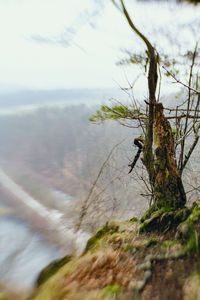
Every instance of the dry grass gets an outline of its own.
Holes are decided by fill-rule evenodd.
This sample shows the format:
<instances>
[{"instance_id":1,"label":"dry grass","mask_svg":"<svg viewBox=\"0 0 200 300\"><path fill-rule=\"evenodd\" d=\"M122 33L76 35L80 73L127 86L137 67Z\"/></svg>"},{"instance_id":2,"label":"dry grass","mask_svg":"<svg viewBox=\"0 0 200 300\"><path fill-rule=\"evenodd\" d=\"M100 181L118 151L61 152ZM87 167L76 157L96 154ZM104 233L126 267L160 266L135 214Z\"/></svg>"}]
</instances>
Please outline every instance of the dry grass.
<instances>
[{"instance_id":1,"label":"dry grass","mask_svg":"<svg viewBox=\"0 0 200 300\"><path fill-rule=\"evenodd\" d=\"M115 284L119 284L123 288L128 286L133 277L134 269L134 263L131 257L125 253L119 250L114 251L111 249L104 251L99 251L93 254L89 254L82 258L76 268L75 272L69 275L64 276L59 283L60 288L66 287L70 285L75 283L82 289L90 290L93 289L102 289L109 285Z\"/></svg>"}]
</instances>

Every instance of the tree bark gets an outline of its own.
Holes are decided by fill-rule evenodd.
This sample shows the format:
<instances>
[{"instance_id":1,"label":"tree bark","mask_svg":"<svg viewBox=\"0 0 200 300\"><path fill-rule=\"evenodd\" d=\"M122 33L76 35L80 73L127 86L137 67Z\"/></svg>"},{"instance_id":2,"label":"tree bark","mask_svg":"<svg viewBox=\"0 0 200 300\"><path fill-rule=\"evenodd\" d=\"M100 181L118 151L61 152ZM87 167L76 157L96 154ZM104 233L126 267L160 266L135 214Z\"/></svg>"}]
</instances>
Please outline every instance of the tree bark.
<instances>
[{"instance_id":1,"label":"tree bark","mask_svg":"<svg viewBox=\"0 0 200 300\"><path fill-rule=\"evenodd\" d=\"M180 208L184 206L186 202L186 196L178 168L175 156L174 140L171 128L169 121L165 117L163 111L163 105L160 103L156 103L154 111L154 134L155 156L155 162L154 166L155 172L154 197L154 204L158 207L166 207Z\"/></svg>"}]
</instances>

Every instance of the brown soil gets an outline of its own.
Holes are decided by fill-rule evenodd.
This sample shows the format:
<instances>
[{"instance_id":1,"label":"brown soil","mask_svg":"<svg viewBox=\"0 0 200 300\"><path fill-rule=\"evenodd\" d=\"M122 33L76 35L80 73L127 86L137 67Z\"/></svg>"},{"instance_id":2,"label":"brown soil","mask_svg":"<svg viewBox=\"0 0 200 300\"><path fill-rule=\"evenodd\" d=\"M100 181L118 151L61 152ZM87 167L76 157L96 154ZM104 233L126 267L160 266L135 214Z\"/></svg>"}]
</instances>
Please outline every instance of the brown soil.
<instances>
[{"instance_id":1,"label":"brown soil","mask_svg":"<svg viewBox=\"0 0 200 300\"><path fill-rule=\"evenodd\" d=\"M127 254L119 250L115 251L112 250L108 251L99 251L92 255L86 260L82 261L75 272L69 276L65 276L62 281L62 286L70 285L72 283L76 283L78 286L87 290L94 289L101 289L111 284L119 284L123 288L127 287L133 277L134 269L134 263L131 257Z\"/></svg>"},{"instance_id":2,"label":"brown soil","mask_svg":"<svg viewBox=\"0 0 200 300\"><path fill-rule=\"evenodd\" d=\"M182 300L184 296L183 293L183 289L184 283L186 279L192 273L194 269L194 265L196 264L197 257L195 258L188 257L188 258L183 260L181 259L175 261L173 260L169 260L165 262L153 262L152 267L152 277L147 284L141 296L141 300L147 300L151 299L158 300L171 300L169 299L178 300Z\"/></svg>"}]
</instances>

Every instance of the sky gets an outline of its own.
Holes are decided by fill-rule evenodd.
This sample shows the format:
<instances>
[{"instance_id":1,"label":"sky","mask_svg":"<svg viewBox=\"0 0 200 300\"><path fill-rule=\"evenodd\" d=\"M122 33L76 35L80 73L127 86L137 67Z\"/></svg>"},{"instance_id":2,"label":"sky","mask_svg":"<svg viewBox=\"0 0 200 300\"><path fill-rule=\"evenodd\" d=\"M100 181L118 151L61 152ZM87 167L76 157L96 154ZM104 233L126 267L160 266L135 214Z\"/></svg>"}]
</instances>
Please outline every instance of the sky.
<instances>
[{"instance_id":1,"label":"sky","mask_svg":"<svg viewBox=\"0 0 200 300\"><path fill-rule=\"evenodd\" d=\"M131 49L137 52L145 50L144 46L128 27L125 19L108 0L102 12L99 0L95 6L93 0L0 0L0 34L1 38L0 57L0 93L26 89L94 88L123 86L132 81L138 76L135 68L118 68L115 63L124 56L122 49ZM154 43L162 45L162 49L168 48L173 56L173 49L167 45L166 36L170 33L186 47L195 45L195 40L189 29L194 28L195 32L195 23L199 18L200 10L189 7L185 4L181 6L176 16L172 15L175 7L173 2L162 4L151 4L132 1L135 14L133 19ZM183 24L190 24L182 32L177 31ZM153 24L154 30L158 35L152 34L152 28L149 24Z\"/></svg>"},{"instance_id":2,"label":"sky","mask_svg":"<svg viewBox=\"0 0 200 300\"><path fill-rule=\"evenodd\" d=\"M17 0L13 1L9 0L0 0L0 34L1 38L0 61L1 70L0 79L0 89L6 89L12 86L18 88L34 88L39 89L62 88L114 86L115 74L120 71L115 65L114 50L107 45L107 37L102 37L103 33L93 28L88 24L87 19L93 20L85 15L86 10L93 12L93 8L91 1L71 0ZM70 33L70 26L75 33ZM96 20L93 21L98 23L98 16Z\"/></svg>"}]
</instances>

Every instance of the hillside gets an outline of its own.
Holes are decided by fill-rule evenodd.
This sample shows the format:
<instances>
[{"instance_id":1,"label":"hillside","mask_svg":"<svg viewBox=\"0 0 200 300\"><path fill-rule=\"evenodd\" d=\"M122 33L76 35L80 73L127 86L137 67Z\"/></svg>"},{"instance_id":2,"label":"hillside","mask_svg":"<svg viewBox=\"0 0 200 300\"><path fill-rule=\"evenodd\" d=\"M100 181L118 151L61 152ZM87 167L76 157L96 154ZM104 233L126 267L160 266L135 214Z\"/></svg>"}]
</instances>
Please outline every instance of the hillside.
<instances>
[{"instance_id":1,"label":"hillside","mask_svg":"<svg viewBox=\"0 0 200 300\"><path fill-rule=\"evenodd\" d=\"M43 270L38 277L35 290L29 300L60 300L64 299L69 300L116 299L120 300L139 299L145 300L152 299L177 299L193 300L197 299L200 291L200 263L199 252L200 230L199 224L200 218L200 204L197 200L191 208L187 208L176 210L167 210L161 209L152 213L148 212L140 221L134 218L127 221L112 221L104 225L88 242L84 253L79 257L67 256L52 263ZM0 298L2 300L8 298Z\"/></svg>"}]
</instances>

